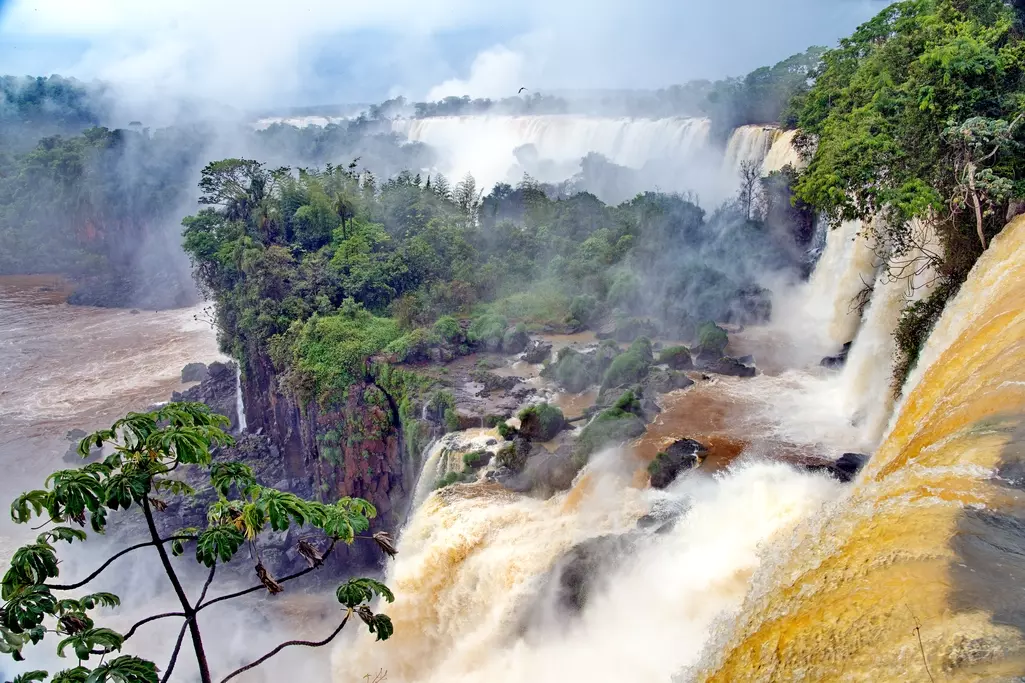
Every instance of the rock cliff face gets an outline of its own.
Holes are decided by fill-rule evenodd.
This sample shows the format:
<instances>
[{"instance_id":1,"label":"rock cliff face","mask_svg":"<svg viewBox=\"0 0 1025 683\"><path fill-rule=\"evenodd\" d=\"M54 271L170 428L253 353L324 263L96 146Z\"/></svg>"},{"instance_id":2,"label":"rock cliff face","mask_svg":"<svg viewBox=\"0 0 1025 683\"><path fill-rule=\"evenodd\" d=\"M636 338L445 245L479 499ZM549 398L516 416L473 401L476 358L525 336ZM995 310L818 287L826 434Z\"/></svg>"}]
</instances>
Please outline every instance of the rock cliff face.
<instances>
[{"instance_id":1,"label":"rock cliff face","mask_svg":"<svg viewBox=\"0 0 1025 683\"><path fill-rule=\"evenodd\" d=\"M265 435L274 446L280 460L282 476L290 485L309 490L315 498L327 503L346 496L365 498L377 508L378 516L371 524L371 533L380 530L395 532L404 520L415 484L419 454L408 458L404 442L399 406L395 398L370 378L351 386L344 400L330 409L319 406L315 400L303 405L281 389L278 376L268 358L256 355L246 363L242 384L247 425L250 433ZM348 568L367 567L380 561L382 555L369 544L357 543L337 555Z\"/></svg>"}]
</instances>

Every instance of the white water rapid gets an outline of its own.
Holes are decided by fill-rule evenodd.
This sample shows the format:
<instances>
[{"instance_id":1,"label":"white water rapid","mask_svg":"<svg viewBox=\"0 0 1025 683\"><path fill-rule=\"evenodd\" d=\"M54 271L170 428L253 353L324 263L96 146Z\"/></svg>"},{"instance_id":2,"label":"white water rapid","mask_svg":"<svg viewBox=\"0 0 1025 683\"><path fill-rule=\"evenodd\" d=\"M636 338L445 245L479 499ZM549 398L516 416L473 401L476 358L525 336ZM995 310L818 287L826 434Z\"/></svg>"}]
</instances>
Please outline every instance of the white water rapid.
<instances>
[{"instance_id":1,"label":"white water rapid","mask_svg":"<svg viewBox=\"0 0 1025 683\"><path fill-rule=\"evenodd\" d=\"M238 428L240 433L245 432L247 428L242 385L241 364L236 364L236 409Z\"/></svg>"},{"instance_id":2,"label":"white water rapid","mask_svg":"<svg viewBox=\"0 0 1025 683\"><path fill-rule=\"evenodd\" d=\"M749 464L720 479L686 478L667 493L631 487L630 457L612 450L591 462L572 491L544 501L512 494L496 486L451 487L428 499L402 534L398 560L386 577L398 600L387 608L395 623L395 635L383 644L363 635L337 648L334 659L335 681L349 682L384 669L394 683L461 682L527 683L667 681L675 670L696 660L712 619L723 611L738 608L745 594L748 577L759 563L758 547L835 496L840 486L821 477L802 474L782 464ZM671 531L660 534L639 534L634 553L600 580L594 596L577 617L563 616L543 585L547 571L575 544L607 534L629 531L653 504L687 509Z\"/></svg>"}]
</instances>

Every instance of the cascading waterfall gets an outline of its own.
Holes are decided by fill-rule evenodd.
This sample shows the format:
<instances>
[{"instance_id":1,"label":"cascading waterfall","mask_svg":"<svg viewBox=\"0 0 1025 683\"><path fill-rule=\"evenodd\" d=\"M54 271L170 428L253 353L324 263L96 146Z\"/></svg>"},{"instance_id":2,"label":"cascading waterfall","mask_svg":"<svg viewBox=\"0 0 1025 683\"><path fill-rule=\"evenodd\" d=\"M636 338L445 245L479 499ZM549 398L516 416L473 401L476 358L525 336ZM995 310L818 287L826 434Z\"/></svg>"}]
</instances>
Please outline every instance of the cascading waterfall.
<instances>
[{"instance_id":1,"label":"cascading waterfall","mask_svg":"<svg viewBox=\"0 0 1025 683\"><path fill-rule=\"evenodd\" d=\"M469 172L475 176L480 186L489 188L497 181L518 181L519 177L509 178L509 172L517 163L516 150L530 144L537 158L553 161L558 168L557 177L540 179L547 181L561 181L578 170L580 159L591 152L602 154L616 164L639 169L651 160L666 159L682 162L696 158L707 150L710 123L707 119L683 118L648 119L592 117L569 115L514 116L501 115L434 117L416 119L395 119L392 124L393 131L406 137L409 141L425 143L440 153L439 169L456 180Z\"/></svg>"},{"instance_id":2,"label":"cascading waterfall","mask_svg":"<svg viewBox=\"0 0 1025 683\"><path fill-rule=\"evenodd\" d=\"M415 489L410 512L415 512L433 492L438 481L450 472L462 472L465 468L462 458L464 454L479 450L483 450L494 454L501 445L501 438L495 429L485 429L481 428L449 433L433 441L429 447Z\"/></svg>"},{"instance_id":3,"label":"cascading waterfall","mask_svg":"<svg viewBox=\"0 0 1025 683\"><path fill-rule=\"evenodd\" d=\"M734 185L738 185L742 164L749 163L760 169L779 131L775 126L753 125L745 125L734 130L729 139L723 161L723 170L724 178Z\"/></svg>"},{"instance_id":4,"label":"cascading waterfall","mask_svg":"<svg viewBox=\"0 0 1025 683\"><path fill-rule=\"evenodd\" d=\"M765 175L782 170L785 166L790 165L799 170L805 167L806 163L801 157L793 143L798 131L794 130L777 131L770 148L762 162L762 174Z\"/></svg>"},{"instance_id":5,"label":"cascading waterfall","mask_svg":"<svg viewBox=\"0 0 1025 683\"><path fill-rule=\"evenodd\" d=\"M723 609L740 605L748 577L758 564L758 546L813 512L838 493L838 484L779 464L753 463L717 481L703 477L685 478L669 493L631 487L635 462L623 453L609 452L591 462L571 491L546 501L511 493L496 485L449 486L425 501L402 534L398 557L385 580L396 593L396 601L385 609L395 623L395 636L381 644L363 634L334 651L335 681L348 682L384 668L395 683L466 681L564 683L568 680L617 683L626 680L667 680L676 669L694 661L713 619ZM687 508L671 532L646 535L575 619L561 616L543 586L546 574L573 545L605 534L630 532L640 516L657 504Z\"/></svg>"},{"instance_id":6,"label":"cascading waterfall","mask_svg":"<svg viewBox=\"0 0 1025 683\"><path fill-rule=\"evenodd\" d=\"M1025 571L1025 537L1020 520L1025 517L1020 476L1025 460L1025 278L1019 262L1025 250L1025 219L1017 219L992 241L955 299L948 304L921 355L918 367L908 381L892 429L847 497L823 514L807 521L759 570L743 609L719 627L698 668L681 673L681 680L727 681L928 679L950 681L1013 680L1025 667L1025 602L1020 587Z\"/></svg>"},{"instance_id":7,"label":"cascading waterfall","mask_svg":"<svg viewBox=\"0 0 1025 683\"><path fill-rule=\"evenodd\" d=\"M238 428L240 433L246 432L247 426L244 404L244 400L242 384L241 364L236 362L236 408Z\"/></svg>"},{"instance_id":8,"label":"cascading waterfall","mask_svg":"<svg viewBox=\"0 0 1025 683\"><path fill-rule=\"evenodd\" d=\"M823 251L808 281L793 288L780 290L780 302L774 306L774 326L783 334L794 339L798 346L811 352L812 357L835 353L844 344L853 340L860 324L861 316L856 300L860 292L873 284L878 268L878 260L873 245L873 238L861 221L848 221L827 231Z\"/></svg>"}]
</instances>

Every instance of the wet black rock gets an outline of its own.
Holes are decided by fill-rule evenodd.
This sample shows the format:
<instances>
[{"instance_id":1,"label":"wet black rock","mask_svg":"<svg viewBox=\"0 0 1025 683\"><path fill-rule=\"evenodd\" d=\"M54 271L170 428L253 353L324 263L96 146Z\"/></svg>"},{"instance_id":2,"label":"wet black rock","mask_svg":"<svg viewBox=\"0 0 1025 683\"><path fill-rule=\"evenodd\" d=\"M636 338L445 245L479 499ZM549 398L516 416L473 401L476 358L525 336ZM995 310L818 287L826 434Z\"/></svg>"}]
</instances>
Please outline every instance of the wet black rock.
<instances>
[{"instance_id":1,"label":"wet black rock","mask_svg":"<svg viewBox=\"0 0 1025 683\"><path fill-rule=\"evenodd\" d=\"M713 362L704 365L703 369L716 374L739 377L754 377L757 373L755 368L744 364L735 358L725 356Z\"/></svg>"},{"instance_id":2,"label":"wet black rock","mask_svg":"<svg viewBox=\"0 0 1025 683\"><path fill-rule=\"evenodd\" d=\"M659 453L649 465L648 469L652 488L664 489L669 486L681 472L697 467L708 450L700 443L691 439L681 439L672 444L663 452Z\"/></svg>"},{"instance_id":3,"label":"wet black rock","mask_svg":"<svg viewBox=\"0 0 1025 683\"><path fill-rule=\"evenodd\" d=\"M532 340L525 350L523 358L527 363L538 364L545 362L551 356L552 348L552 344L541 340Z\"/></svg>"},{"instance_id":4,"label":"wet black rock","mask_svg":"<svg viewBox=\"0 0 1025 683\"><path fill-rule=\"evenodd\" d=\"M183 392L173 392L172 401L180 401L201 402L210 407L213 412L223 415L229 419L231 432L238 432L237 400L237 387L236 366L234 362L228 363L214 362L208 366L206 375L199 384L192 387Z\"/></svg>"},{"instance_id":5,"label":"wet black rock","mask_svg":"<svg viewBox=\"0 0 1025 683\"><path fill-rule=\"evenodd\" d=\"M561 608L572 613L578 613L584 608L588 600L601 585L603 581L613 570L622 565L625 559L631 555L642 537L640 533L633 532L624 534L601 536L587 540L575 546L557 562L548 578L555 602Z\"/></svg>"},{"instance_id":6,"label":"wet black rock","mask_svg":"<svg viewBox=\"0 0 1025 683\"><path fill-rule=\"evenodd\" d=\"M849 342L844 344L841 351L836 355L824 357L820 362L821 367L836 369L844 366L853 343Z\"/></svg>"},{"instance_id":7,"label":"wet black rock","mask_svg":"<svg viewBox=\"0 0 1025 683\"><path fill-rule=\"evenodd\" d=\"M834 461L820 461L804 463L805 468L811 471L826 473L846 484L852 481L868 461L870 456L857 453L845 453Z\"/></svg>"},{"instance_id":8,"label":"wet black rock","mask_svg":"<svg viewBox=\"0 0 1025 683\"><path fill-rule=\"evenodd\" d=\"M502 352L509 354L518 354L522 352L527 348L531 341L523 325L518 325L511 328L506 332L502 341Z\"/></svg>"},{"instance_id":9,"label":"wet black rock","mask_svg":"<svg viewBox=\"0 0 1025 683\"><path fill-rule=\"evenodd\" d=\"M676 390L687 388L695 383L686 375L679 371L655 368L650 371L644 386L644 396L649 397L655 394L663 394Z\"/></svg>"},{"instance_id":10,"label":"wet black rock","mask_svg":"<svg viewBox=\"0 0 1025 683\"><path fill-rule=\"evenodd\" d=\"M208 374L208 368L206 364L197 362L188 364L181 370L181 379L182 383L201 382Z\"/></svg>"}]
</instances>

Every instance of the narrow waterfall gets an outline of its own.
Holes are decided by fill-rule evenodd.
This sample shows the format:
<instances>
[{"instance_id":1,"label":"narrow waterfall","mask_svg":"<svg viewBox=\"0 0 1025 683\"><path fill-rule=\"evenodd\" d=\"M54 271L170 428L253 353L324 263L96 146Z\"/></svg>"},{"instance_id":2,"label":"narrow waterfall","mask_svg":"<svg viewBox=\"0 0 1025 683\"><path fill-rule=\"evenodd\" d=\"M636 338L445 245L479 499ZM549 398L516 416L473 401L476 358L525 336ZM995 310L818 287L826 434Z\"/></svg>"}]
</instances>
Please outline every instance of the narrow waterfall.
<instances>
[{"instance_id":1,"label":"narrow waterfall","mask_svg":"<svg viewBox=\"0 0 1025 683\"><path fill-rule=\"evenodd\" d=\"M414 514L434 490L439 480L450 472L462 472L466 468L461 458L464 454L480 450L495 454L502 443L497 430L480 428L450 433L435 440L430 445L418 478L409 514Z\"/></svg>"},{"instance_id":2,"label":"narrow waterfall","mask_svg":"<svg viewBox=\"0 0 1025 683\"><path fill-rule=\"evenodd\" d=\"M1020 494L1020 473L1025 462L1025 277L1020 265L1025 248L1025 218L1019 218L994 239L935 328L908 383L892 429L848 496L806 522L761 566L742 610L721 622L699 668L682 672L679 680L728 681L788 680L799 672L804 680L876 680L882 678L947 681L1006 680L1019 674L1025 657L1025 604L1020 588L1025 571L1025 501Z\"/></svg>"},{"instance_id":3,"label":"narrow waterfall","mask_svg":"<svg viewBox=\"0 0 1025 683\"><path fill-rule=\"evenodd\" d=\"M769 151L779 130L774 126L754 125L746 125L738 128L733 131L728 142L722 166L724 178L734 185L738 185L741 168L744 163L748 163L760 168Z\"/></svg>"},{"instance_id":4,"label":"narrow waterfall","mask_svg":"<svg viewBox=\"0 0 1025 683\"><path fill-rule=\"evenodd\" d=\"M777 131L771 146L762 163L762 174L766 175L782 169L789 164L796 169L802 169L806 164L799 154L793 143L797 133L796 129L787 131Z\"/></svg>"},{"instance_id":5,"label":"narrow waterfall","mask_svg":"<svg viewBox=\"0 0 1025 683\"><path fill-rule=\"evenodd\" d=\"M244 401L242 383L241 364L236 361L236 410L238 429L239 433L244 433L247 428L247 424L244 405Z\"/></svg>"}]
</instances>

